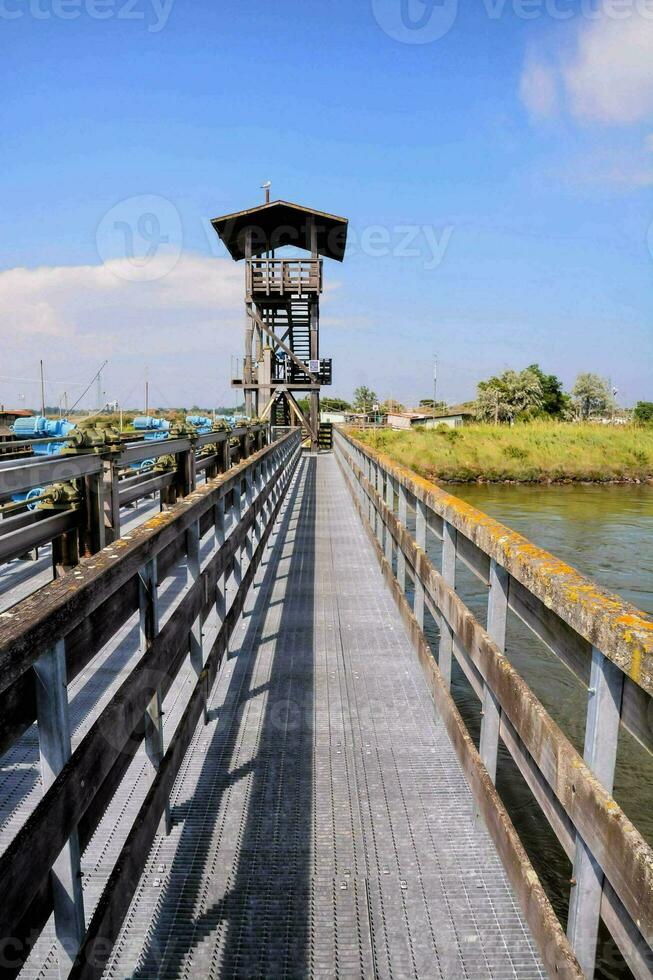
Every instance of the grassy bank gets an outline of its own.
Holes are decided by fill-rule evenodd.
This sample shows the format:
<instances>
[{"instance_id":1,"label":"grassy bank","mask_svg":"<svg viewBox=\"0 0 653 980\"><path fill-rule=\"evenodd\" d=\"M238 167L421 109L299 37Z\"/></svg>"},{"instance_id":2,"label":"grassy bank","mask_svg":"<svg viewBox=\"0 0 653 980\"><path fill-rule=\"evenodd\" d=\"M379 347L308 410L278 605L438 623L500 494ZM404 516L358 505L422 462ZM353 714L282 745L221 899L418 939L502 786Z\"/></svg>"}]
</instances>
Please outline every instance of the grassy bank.
<instances>
[{"instance_id":1,"label":"grassy bank","mask_svg":"<svg viewBox=\"0 0 653 980\"><path fill-rule=\"evenodd\" d=\"M363 441L428 479L459 482L480 481L552 482L561 481L653 481L653 428L647 428L532 422L512 427L476 424L456 429L416 430L407 431L371 430L354 433Z\"/></svg>"}]
</instances>

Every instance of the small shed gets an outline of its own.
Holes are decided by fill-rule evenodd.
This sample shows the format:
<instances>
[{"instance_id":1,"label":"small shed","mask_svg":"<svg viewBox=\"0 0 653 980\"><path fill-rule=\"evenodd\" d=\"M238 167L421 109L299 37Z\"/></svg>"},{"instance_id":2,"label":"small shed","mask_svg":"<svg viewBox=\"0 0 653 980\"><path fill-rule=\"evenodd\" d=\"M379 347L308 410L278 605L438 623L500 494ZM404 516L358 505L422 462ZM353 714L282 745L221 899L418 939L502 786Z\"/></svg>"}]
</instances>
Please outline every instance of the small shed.
<instances>
[{"instance_id":1,"label":"small shed","mask_svg":"<svg viewBox=\"0 0 653 980\"><path fill-rule=\"evenodd\" d=\"M0 406L0 443L10 443L15 441L14 433L11 427L18 418L33 416L33 412L21 409L7 409L3 406ZM14 453L21 453L20 449L16 448Z\"/></svg>"},{"instance_id":2,"label":"small shed","mask_svg":"<svg viewBox=\"0 0 653 980\"><path fill-rule=\"evenodd\" d=\"M339 425L343 425L347 422L348 416L345 412L339 411L321 411L320 416L321 423L329 423Z\"/></svg>"},{"instance_id":3,"label":"small shed","mask_svg":"<svg viewBox=\"0 0 653 980\"><path fill-rule=\"evenodd\" d=\"M454 428L461 426L473 419L473 414L468 406L462 405L453 406L445 412L438 412L434 415L426 412L413 412L407 411L403 412L389 413L387 417L387 424L391 429L406 430L418 426L426 428L435 428L440 425L444 425Z\"/></svg>"},{"instance_id":4,"label":"small shed","mask_svg":"<svg viewBox=\"0 0 653 980\"><path fill-rule=\"evenodd\" d=\"M469 405L462 404L452 406L446 411L428 415L423 422L419 423L428 428L434 428L440 425L445 425L454 428L461 426L473 420L474 415Z\"/></svg>"}]
</instances>

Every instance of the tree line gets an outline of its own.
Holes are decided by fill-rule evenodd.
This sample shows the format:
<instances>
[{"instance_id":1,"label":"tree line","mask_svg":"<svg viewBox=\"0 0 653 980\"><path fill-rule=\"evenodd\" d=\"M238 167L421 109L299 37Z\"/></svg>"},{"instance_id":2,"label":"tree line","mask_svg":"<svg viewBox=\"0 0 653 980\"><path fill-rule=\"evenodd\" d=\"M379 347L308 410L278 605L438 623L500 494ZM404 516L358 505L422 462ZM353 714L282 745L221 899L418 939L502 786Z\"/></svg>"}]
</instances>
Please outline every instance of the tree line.
<instances>
[{"instance_id":1,"label":"tree line","mask_svg":"<svg viewBox=\"0 0 653 980\"><path fill-rule=\"evenodd\" d=\"M594 373L584 372L578 375L570 392L565 392L561 381L556 375L545 373L538 364L533 364L520 371L510 369L477 384L476 400L469 404L469 409L479 421L499 423L550 417L562 421L585 420L610 416L618 408L615 399L616 392L607 380ZM381 401L374 390L362 385L355 389L351 403L344 399L324 397L321 402L324 411L349 411L368 414L376 410L381 414L405 411L404 405L392 399ZM633 420L641 424L653 424L653 402L639 401L633 411ZM433 399L421 399L418 407L428 412L445 413L448 407L446 401L433 403Z\"/></svg>"}]
</instances>

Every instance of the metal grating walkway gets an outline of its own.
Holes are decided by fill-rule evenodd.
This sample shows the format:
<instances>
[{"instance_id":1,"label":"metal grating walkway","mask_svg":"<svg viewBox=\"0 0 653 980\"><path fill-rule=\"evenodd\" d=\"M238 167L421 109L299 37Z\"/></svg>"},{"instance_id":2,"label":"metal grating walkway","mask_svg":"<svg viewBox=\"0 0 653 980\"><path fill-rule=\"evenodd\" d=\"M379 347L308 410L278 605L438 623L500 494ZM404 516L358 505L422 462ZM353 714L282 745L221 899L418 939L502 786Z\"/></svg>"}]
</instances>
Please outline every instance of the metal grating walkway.
<instances>
[{"instance_id":1,"label":"metal grating walkway","mask_svg":"<svg viewBox=\"0 0 653 980\"><path fill-rule=\"evenodd\" d=\"M522 980L544 974L490 839L475 825L471 797L443 727L438 722L404 630L333 456L302 459L227 663L213 693L210 725L199 729L176 784L173 802L174 829L169 838L158 837L106 975L113 977L513 977Z\"/></svg>"},{"instance_id":2,"label":"metal grating walkway","mask_svg":"<svg viewBox=\"0 0 653 980\"><path fill-rule=\"evenodd\" d=\"M213 691L209 725L200 726L178 776L171 803L173 827L170 837L158 836L104 976L117 978L248 977L516 978L545 976L493 845L475 822L472 799L443 726L439 722L399 615L333 456L302 457L224 666ZM147 767L140 753L82 858L87 920L147 787ZM25 977L58 976L51 922L34 949ZM24 739L30 788L4 828L32 807L38 791L30 732ZM166 700L166 731L179 719L181 687L192 680L184 670ZM183 569L169 585L175 600L184 589ZM6 760L5 776L16 778L18 755ZM92 687L94 675L79 679L82 692ZM130 654L124 652L117 673L128 669ZM106 662L101 659L94 668L101 676Z\"/></svg>"}]
</instances>

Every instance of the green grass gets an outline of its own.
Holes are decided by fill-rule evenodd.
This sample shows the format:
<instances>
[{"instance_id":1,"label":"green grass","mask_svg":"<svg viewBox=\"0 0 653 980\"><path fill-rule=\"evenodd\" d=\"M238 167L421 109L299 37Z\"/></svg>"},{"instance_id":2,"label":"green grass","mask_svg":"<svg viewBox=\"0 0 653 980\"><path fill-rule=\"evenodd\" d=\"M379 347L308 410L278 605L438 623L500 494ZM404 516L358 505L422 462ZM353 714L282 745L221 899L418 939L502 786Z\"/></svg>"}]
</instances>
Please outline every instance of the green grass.
<instances>
[{"instance_id":1,"label":"green grass","mask_svg":"<svg viewBox=\"0 0 653 980\"><path fill-rule=\"evenodd\" d=\"M613 427L588 424L537 422L517 424L513 427L475 424L455 429L444 428L405 431L379 430L353 431L358 438L430 480L463 482L480 481L554 482L561 481L653 481L653 429L633 426Z\"/></svg>"}]
</instances>

